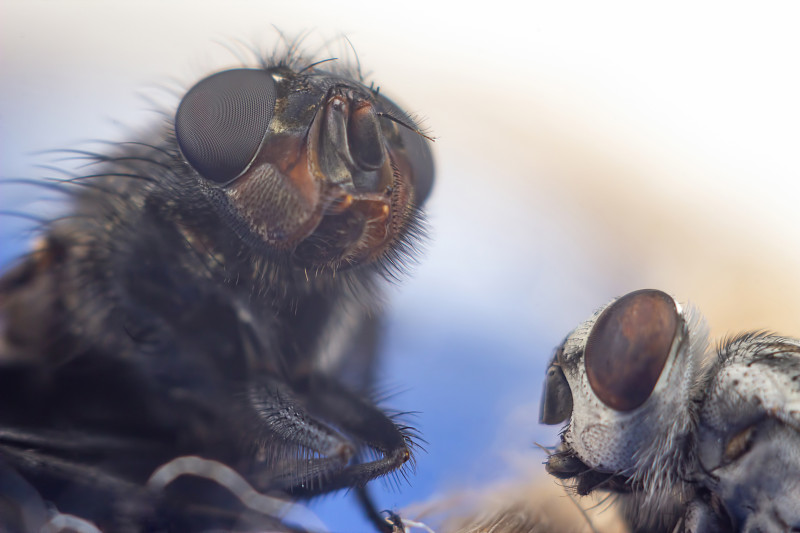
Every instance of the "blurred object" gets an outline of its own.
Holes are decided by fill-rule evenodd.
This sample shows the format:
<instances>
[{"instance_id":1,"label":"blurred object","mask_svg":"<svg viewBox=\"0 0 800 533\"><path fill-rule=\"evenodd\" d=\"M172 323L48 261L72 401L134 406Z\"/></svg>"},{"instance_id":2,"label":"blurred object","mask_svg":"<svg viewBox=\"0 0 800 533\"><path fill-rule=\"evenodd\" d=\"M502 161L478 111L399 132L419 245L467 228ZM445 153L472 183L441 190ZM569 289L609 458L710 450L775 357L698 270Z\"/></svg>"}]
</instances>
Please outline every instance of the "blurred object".
<instances>
[{"instance_id":1,"label":"blurred object","mask_svg":"<svg viewBox=\"0 0 800 533\"><path fill-rule=\"evenodd\" d=\"M446 497L424 504L417 504L403 510L403 514L437 526L432 526L437 533L533 533L548 532L571 533L626 533L626 529L610 502L594 497L579 497L568 493L569 490L555 482L540 480L526 483L503 483L481 491L473 490L451 493ZM538 478L534 472L529 472L531 480Z\"/></svg>"}]
</instances>

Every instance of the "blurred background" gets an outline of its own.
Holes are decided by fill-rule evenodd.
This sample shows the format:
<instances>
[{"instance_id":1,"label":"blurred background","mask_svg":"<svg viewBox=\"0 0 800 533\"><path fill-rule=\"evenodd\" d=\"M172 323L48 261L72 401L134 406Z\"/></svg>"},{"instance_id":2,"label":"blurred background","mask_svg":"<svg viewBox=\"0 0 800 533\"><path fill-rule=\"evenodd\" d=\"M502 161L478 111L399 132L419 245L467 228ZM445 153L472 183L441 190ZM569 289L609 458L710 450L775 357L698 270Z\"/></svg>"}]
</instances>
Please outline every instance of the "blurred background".
<instances>
[{"instance_id":1,"label":"blurred background","mask_svg":"<svg viewBox=\"0 0 800 533\"><path fill-rule=\"evenodd\" d=\"M406 2L104 2L5 0L0 5L0 176L7 178L53 175L35 165L52 163L54 155L35 152L57 148L78 148L87 140L128 140L133 130L160 120L151 101L175 105L178 97L162 88L187 87L211 71L239 64L229 49L245 42L270 51L278 39L277 28L291 37L309 29L308 49L346 34L381 90L424 119L424 125L436 138L437 182L428 208L433 238L410 279L392 291L381 381L396 393L388 406L421 412L414 421L428 442L409 486L374 483L379 506L395 509L458 491L543 474L544 454L532 443L555 444L558 428L538 427L538 403L547 359L565 334L605 301L641 287L661 288L704 311L715 338L758 327L800 337L800 67L800 3L673 2L656 6L637 2L489 2L469 7L462 3ZM313 508L333 531L368 531L349 495L339 493L314 501ZM0 209L44 214L58 208L34 188L2 185ZM0 261L5 265L28 246L30 221L5 216L0 219Z\"/></svg>"}]
</instances>

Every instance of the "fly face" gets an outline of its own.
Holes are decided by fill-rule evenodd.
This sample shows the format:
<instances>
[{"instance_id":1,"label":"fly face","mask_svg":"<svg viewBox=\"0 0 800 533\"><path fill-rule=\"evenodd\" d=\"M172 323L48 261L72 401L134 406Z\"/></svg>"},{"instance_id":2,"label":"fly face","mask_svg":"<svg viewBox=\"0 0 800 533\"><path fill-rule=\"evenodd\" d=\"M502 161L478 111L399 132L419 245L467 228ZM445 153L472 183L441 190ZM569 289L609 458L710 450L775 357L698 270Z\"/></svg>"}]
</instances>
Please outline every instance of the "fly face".
<instances>
[{"instance_id":1,"label":"fly face","mask_svg":"<svg viewBox=\"0 0 800 533\"><path fill-rule=\"evenodd\" d=\"M578 491L585 494L607 481L638 486L654 498L670 488L676 475L676 450L680 450L692 421L688 393L705 350L705 332L702 324L694 320L668 295L660 291L645 290L631 293L610 303L572 332L557 351L549 370L542 405L542 422L553 424L569 420L560 451L548 460L548 472L561 477L573 477L580 473Z\"/></svg>"},{"instance_id":2,"label":"fly face","mask_svg":"<svg viewBox=\"0 0 800 533\"><path fill-rule=\"evenodd\" d=\"M175 131L177 142L201 190L240 237L257 248L290 253L292 264L306 268L340 269L375 261L392 249L413 220L415 207L423 203L432 185L433 167L430 149L414 123L387 98L350 79L316 70L296 72L284 66L264 70L238 69L217 73L196 84L183 99L176 114Z\"/></svg>"},{"instance_id":3,"label":"fly face","mask_svg":"<svg viewBox=\"0 0 800 533\"><path fill-rule=\"evenodd\" d=\"M540 420L552 424L569 421L556 452L548 458L547 469L553 476L574 481L580 495L600 489L618 493L624 515L636 531L680 531L777 531L799 526L800 508L800 437L796 406L800 404L800 351L796 340L764 335L746 335L723 346L716 361L706 356L708 342L704 322L692 312L685 311L671 296L657 290L640 290L609 303L571 333L557 350L547 373Z\"/></svg>"}]
</instances>

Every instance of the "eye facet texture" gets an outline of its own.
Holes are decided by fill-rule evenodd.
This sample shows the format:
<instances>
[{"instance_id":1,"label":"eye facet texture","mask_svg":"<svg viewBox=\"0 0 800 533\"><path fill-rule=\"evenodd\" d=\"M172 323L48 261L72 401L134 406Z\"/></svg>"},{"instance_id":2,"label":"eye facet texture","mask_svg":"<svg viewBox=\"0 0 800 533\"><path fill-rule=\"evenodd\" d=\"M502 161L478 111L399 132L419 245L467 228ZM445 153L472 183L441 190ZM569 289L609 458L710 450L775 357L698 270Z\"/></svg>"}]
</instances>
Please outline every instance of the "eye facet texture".
<instances>
[{"instance_id":1,"label":"eye facet texture","mask_svg":"<svg viewBox=\"0 0 800 533\"><path fill-rule=\"evenodd\" d=\"M678 310L673 299L664 292L646 289L630 293L615 301L601 313L591 331L584 351L584 362L590 386L601 401L617 411L630 411L639 407L649 398L660 376L669 355L679 322Z\"/></svg>"},{"instance_id":2,"label":"eye facet texture","mask_svg":"<svg viewBox=\"0 0 800 533\"><path fill-rule=\"evenodd\" d=\"M175 120L175 133L180 149L187 161L201 176L218 184L228 183L245 171L255 157L266 134L274 111L276 98L276 85L268 71L252 69L235 69L217 73L200 81L185 95L179 106Z\"/></svg>"}]
</instances>

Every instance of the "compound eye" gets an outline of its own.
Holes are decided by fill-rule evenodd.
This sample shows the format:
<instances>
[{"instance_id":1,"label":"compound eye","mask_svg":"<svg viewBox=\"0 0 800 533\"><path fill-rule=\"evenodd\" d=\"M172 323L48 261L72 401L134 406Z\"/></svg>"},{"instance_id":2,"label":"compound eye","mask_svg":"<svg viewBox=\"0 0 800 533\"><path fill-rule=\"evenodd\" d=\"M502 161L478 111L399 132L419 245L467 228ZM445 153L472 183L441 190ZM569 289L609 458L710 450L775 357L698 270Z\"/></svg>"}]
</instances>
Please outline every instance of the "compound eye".
<instances>
[{"instance_id":1,"label":"compound eye","mask_svg":"<svg viewBox=\"0 0 800 533\"><path fill-rule=\"evenodd\" d=\"M185 159L201 176L218 184L224 184L233 180L246 170L255 157L267 132L274 111L276 98L276 85L271 75L264 70L248 69L235 69L217 73L202 80L189 90L180 103L175 120L175 131L178 144Z\"/></svg>"},{"instance_id":2,"label":"compound eye","mask_svg":"<svg viewBox=\"0 0 800 533\"><path fill-rule=\"evenodd\" d=\"M630 411L642 405L652 393L667 361L680 320L675 302L668 294L657 290L641 290L627 294L611 304L601 313L591 331L584 352L584 362L589 382L594 392L603 403L618 411Z\"/></svg>"},{"instance_id":3,"label":"compound eye","mask_svg":"<svg viewBox=\"0 0 800 533\"><path fill-rule=\"evenodd\" d=\"M411 163L414 174L414 187L415 193L414 197L416 205L421 206L430 194L433 187L435 169L434 168L433 157L429 141L416 132L401 127L400 133Z\"/></svg>"},{"instance_id":4,"label":"compound eye","mask_svg":"<svg viewBox=\"0 0 800 533\"><path fill-rule=\"evenodd\" d=\"M561 423L565 421L571 416L573 408L573 402L572 393L565 375L559 363L560 353L563 349L563 345L557 352L550 365L547 371L540 408L540 423L548 424L552 425Z\"/></svg>"},{"instance_id":5,"label":"compound eye","mask_svg":"<svg viewBox=\"0 0 800 533\"><path fill-rule=\"evenodd\" d=\"M408 127L398 127L400 139L406 153L414 175L413 181L414 191L414 201L417 206L422 206L433 188L435 170L430 142L416 131ZM414 121L392 101L380 94L378 98L389 111L390 115L398 119L405 124L416 127Z\"/></svg>"}]
</instances>

